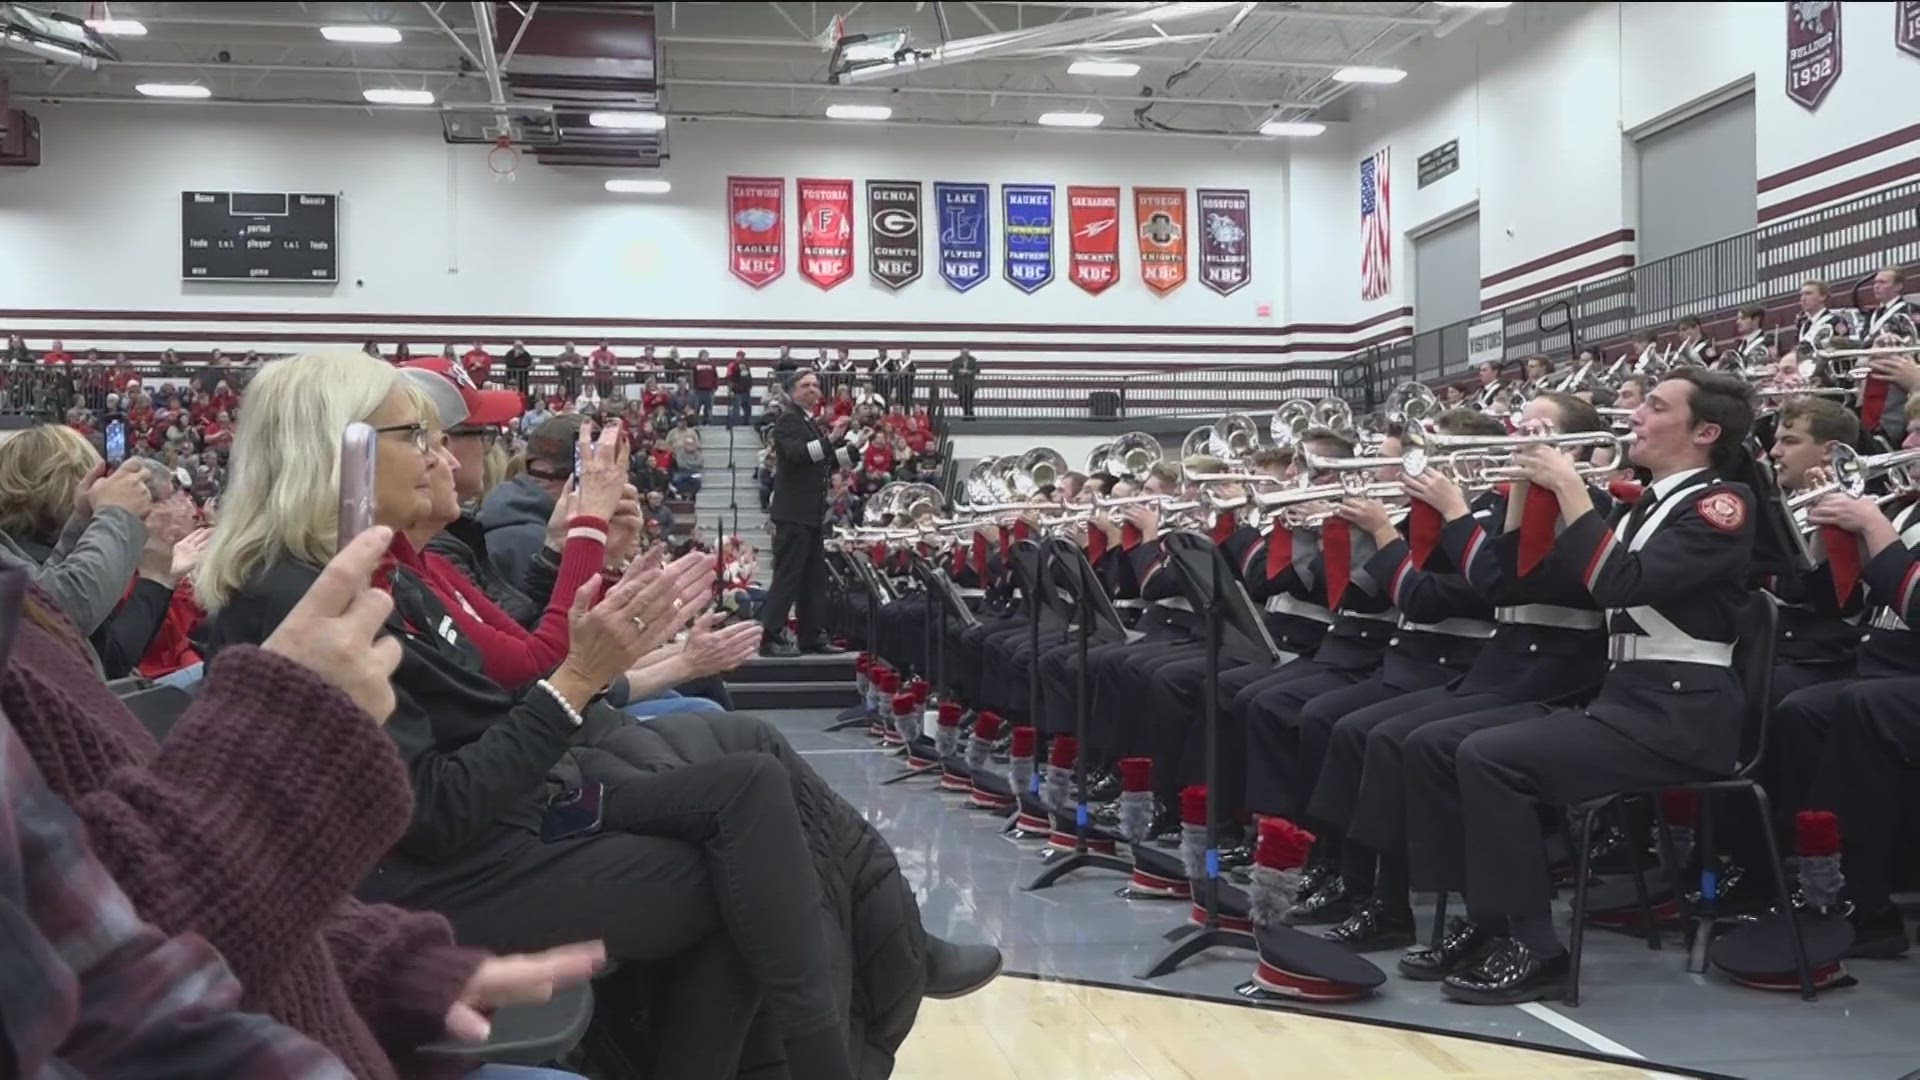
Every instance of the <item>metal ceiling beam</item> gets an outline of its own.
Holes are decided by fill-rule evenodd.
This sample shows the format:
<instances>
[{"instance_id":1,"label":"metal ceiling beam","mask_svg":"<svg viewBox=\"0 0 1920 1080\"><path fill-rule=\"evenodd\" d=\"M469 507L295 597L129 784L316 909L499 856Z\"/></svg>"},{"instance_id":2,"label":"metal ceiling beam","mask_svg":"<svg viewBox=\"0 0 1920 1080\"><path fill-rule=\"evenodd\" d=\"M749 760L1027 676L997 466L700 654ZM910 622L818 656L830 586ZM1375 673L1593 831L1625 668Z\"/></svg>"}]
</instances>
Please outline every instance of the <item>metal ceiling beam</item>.
<instances>
[{"instance_id":1,"label":"metal ceiling beam","mask_svg":"<svg viewBox=\"0 0 1920 1080\"><path fill-rule=\"evenodd\" d=\"M1170 22L1211 15L1236 5L1230 2L1152 3L1122 11L1076 19L1063 19L1037 27L955 40L914 56L905 62L880 65L849 71L841 80L847 84L870 83L898 75L1010 55L1022 49L1079 42L1091 42L1104 35Z\"/></svg>"},{"instance_id":2,"label":"metal ceiling beam","mask_svg":"<svg viewBox=\"0 0 1920 1080\"><path fill-rule=\"evenodd\" d=\"M1309 102L1274 102L1269 99L1157 97L1134 94L1100 93L1081 93L1045 90L1027 90L1011 87L984 88L936 87L912 85L880 88L888 96L896 94L962 97L999 97L1070 101L1117 101L1140 106L1152 102L1167 105L1204 105L1230 107L1258 105L1274 108L1303 108L1311 106ZM667 76L662 83L669 88L679 87L752 90L821 91L829 88L816 83L750 80L689 79Z\"/></svg>"},{"instance_id":3,"label":"metal ceiling beam","mask_svg":"<svg viewBox=\"0 0 1920 1080\"><path fill-rule=\"evenodd\" d=\"M285 63L250 63L242 62L125 60L111 67L169 70L188 69L213 71L274 72L457 78L471 73L449 68L383 67L348 65L325 65ZM45 62L31 57L17 57L0 54L0 63L16 63L43 66Z\"/></svg>"}]
</instances>

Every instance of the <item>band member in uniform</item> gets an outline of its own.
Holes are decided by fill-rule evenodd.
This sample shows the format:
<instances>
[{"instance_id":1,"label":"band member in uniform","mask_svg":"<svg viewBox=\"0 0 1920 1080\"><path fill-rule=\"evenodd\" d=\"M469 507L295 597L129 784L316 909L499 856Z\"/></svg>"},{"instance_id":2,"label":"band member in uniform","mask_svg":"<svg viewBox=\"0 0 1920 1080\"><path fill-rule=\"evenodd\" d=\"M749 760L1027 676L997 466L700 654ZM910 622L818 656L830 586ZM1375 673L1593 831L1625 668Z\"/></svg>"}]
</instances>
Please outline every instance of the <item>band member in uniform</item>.
<instances>
[{"instance_id":1,"label":"band member in uniform","mask_svg":"<svg viewBox=\"0 0 1920 1080\"><path fill-rule=\"evenodd\" d=\"M1856 587L1843 599L1836 598L1832 567L1824 560L1810 572L1794 576L1769 575L1760 585L1778 600L1780 629L1772 686L1776 701L1799 689L1852 676L1859 642L1859 594ZM1831 479L1826 467L1837 447L1853 448L1861 437L1859 419L1841 404L1828 398L1800 397L1789 399L1780 409L1773 446L1768 450L1782 494L1791 497ZM1778 763L1781 757L1770 753L1767 760ZM1769 792L1780 792L1779 786L1769 783Z\"/></svg>"},{"instance_id":2,"label":"band member in uniform","mask_svg":"<svg viewBox=\"0 0 1920 1080\"><path fill-rule=\"evenodd\" d=\"M1916 343L1920 336L1917 332L1914 310L1902 294L1902 277L1899 268L1888 266L1876 272L1872 287L1876 305L1866 318L1865 344L1871 347ZM1899 445L1904 434L1904 408L1920 382L1920 369L1914 366L1915 355L1875 357L1869 361L1875 376L1889 383L1884 400L1878 403L1879 432L1892 444Z\"/></svg>"},{"instance_id":3,"label":"band member in uniform","mask_svg":"<svg viewBox=\"0 0 1920 1080\"><path fill-rule=\"evenodd\" d=\"M901 349L896 364L896 385L898 389L897 399L889 398L911 411L914 403L915 385L915 378L917 371L917 363L911 359L911 350Z\"/></svg>"},{"instance_id":4,"label":"band member in uniform","mask_svg":"<svg viewBox=\"0 0 1920 1080\"><path fill-rule=\"evenodd\" d=\"M1764 306L1750 305L1739 309L1736 315L1735 322L1738 341L1725 355L1733 369L1749 369L1763 367L1773 361L1771 345L1766 339L1767 312Z\"/></svg>"},{"instance_id":5,"label":"band member in uniform","mask_svg":"<svg viewBox=\"0 0 1920 1080\"><path fill-rule=\"evenodd\" d=\"M1624 377L1617 388L1613 408L1635 410L1644 400L1649 384L1648 376L1634 374Z\"/></svg>"},{"instance_id":6,"label":"band member in uniform","mask_svg":"<svg viewBox=\"0 0 1920 1080\"><path fill-rule=\"evenodd\" d=\"M980 367L978 360L964 347L949 364L949 374L952 386L964 418L971 420L974 416L974 398Z\"/></svg>"},{"instance_id":7,"label":"band member in uniform","mask_svg":"<svg viewBox=\"0 0 1920 1080\"><path fill-rule=\"evenodd\" d=\"M1633 332L1630 338L1627 356L1629 370L1635 373L1644 374L1658 367L1664 366L1664 360L1659 347L1656 333L1651 329L1642 329Z\"/></svg>"},{"instance_id":8,"label":"band member in uniform","mask_svg":"<svg viewBox=\"0 0 1920 1080\"><path fill-rule=\"evenodd\" d=\"M1695 368L1681 368L1657 383L1633 418L1631 460L1652 478L1634 507L1617 509L1611 526L1593 506L1589 489L1568 455L1549 447L1532 447L1514 456L1528 482L1554 494L1561 523L1553 548L1579 567L1592 600L1609 610L1613 665L1591 704L1518 721L1495 713L1473 714L1424 726L1408 739L1409 826L1417 889L1423 862L1445 879L1464 869L1470 928L1448 939L1452 947L1424 962L1445 977L1445 996L1474 1004L1513 1004L1558 992L1568 965L1550 916L1550 879L1538 805L1560 806L1620 790L1726 774L1734 765L1746 708L1731 665L1755 534L1751 489L1721 476L1752 465L1743 444L1753 422L1752 390L1739 379Z\"/></svg>"},{"instance_id":9,"label":"band member in uniform","mask_svg":"<svg viewBox=\"0 0 1920 1080\"><path fill-rule=\"evenodd\" d=\"M1709 367L1717 358L1718 354L1714 349L1711 341L1706 338L1699 319L1691 314L1679 319L1677 324L1680 336L1674 350L1674 362Z\"/></svg>"},{"instance_id":10,"label":"band member in uniform","mask_svg":"<svg viewBox=\"0 0 1920 1080\"><path fill-rule=\"evenodd\" d=\"M1816 350L1826 348L1833 337L1844 336L1845 328L1839 324L1836 314L1829 306L1829 286L1823 281L1811 279L1803 284L1799 292L1800 315L1796 319L1797 339L1800 346Z\"/></svg>"},{"instance_id":11,"label":"band member in uniform","mask_svg":"<svg viewBox=\"0 0 1920 1080\"><path fill-rule=\"evenodd\" d=\"M1479 364L1475 370L1480 385L1472 400L1472 407L1485 411L1489 410L1500 396L1508 392L1509 388L1502 371L1502 365L1496 361L1488 360Z\"/></svg>"},{"instance_id":12,"label":"band member in uniform","mask_svg":"<svg viewBox=\"0 0 1920 1080\"><path fill-rule=\"evenodd\" d=\"M825 579L823 532L828 476L837 469L853 469L860 447L846 441L849 420L838 417L825 434L810 419L822 397L817 374L803 368L795 377L788 392L795 407L783 410L772 426L771 441L777 464L769 517L773 524L773 580L768 588L760 618L765 632L761 655L792 656L799 652L828 653L839 652L823 631ZM798 647L785 636L788 610L798 610Z\"/></svg>"}]
</instances>

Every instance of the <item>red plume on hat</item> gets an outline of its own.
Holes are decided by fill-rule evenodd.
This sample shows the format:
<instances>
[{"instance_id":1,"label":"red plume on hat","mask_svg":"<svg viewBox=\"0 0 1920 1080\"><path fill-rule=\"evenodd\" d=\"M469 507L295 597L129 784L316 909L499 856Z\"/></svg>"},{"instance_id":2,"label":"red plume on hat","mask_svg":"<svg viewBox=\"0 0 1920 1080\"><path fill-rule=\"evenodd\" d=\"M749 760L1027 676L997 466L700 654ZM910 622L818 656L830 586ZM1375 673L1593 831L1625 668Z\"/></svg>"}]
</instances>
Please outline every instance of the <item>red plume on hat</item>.
<instances>
[{"instance_id":1,"label":"red plume on hat","mask_svg":"<svg viewBox=\"0 0 1920 1080\"><path fill-rule=\"evenodd\" d=\"M904 716L910 714L917 707L911 694L902 693L892 696L892 711L895 716Z\"/></svg>"},{"instance_id":2,"label":"red plume on hat","mask_svg":"<svg viewBox=\"0 0 1920 1080\"><path fill-rule=\"evenodd\" d=\"M1817 810L1802 810L1796 815L1795 848L1796 854L1803 858L1831 856L1841 854L1841 840L1837 815L1831 811Z\"/></svg>"},{"instance_id":3,"label":"red plume on hat","mask_svg":"<svg viewBox=\"0 0 1920 1080\"><path fill-rule=\"evenodd\" d=\"M1030 726L1020 726L1012 729L1010 755L1014 758L1033 758L1037 741L1037 730Z\"/></svg>"},{"instance_id":4,"label":"red plume on hat","mask_svg":"<svg viewBox=\"0 0 1920 1080\"><path fill-rule=\"evenodd\" d=\"M1008 774L1009 784L1016 793L1028 791L1031 786L1036 766L1035 758L1037 743L1037 730L1031 726L1019 726L1012 729Z\"/></svg>"},{"instance_id":5,"label":"red plume on hat","mask_svg":"<svg viewBox=\"0 0 1920 1080\"><path fill-rule=\"evenodd\" d=\"M1119 760L1117 764L1122 786L1117 808L1120 836L1132 843L1140 843L1150 836L1156 811L1152 791L1152 759L1147 757L1127 757Z\"/></svg>"},{"instance_id":6,"label":"red plume on hat","mask_svg":"<svg viewBox=\"0 0 1920 1080\"><path fill-rule=\"evenodd\" d=\"M1255 850L1255 865L1275 870L1294 870L1304 865L1316 838L1313 834L1299 827L1289 820L1279 817L1265 817L1259 820Z\"/></svg>"},{"instance_id":7,"label":"red plume on hat","mask_svg":"<svg viewBox=\"0 0 1920 1080\"><path fill-rule=\"evenodd\" d=\"M1255 850L1255 864L1250 869L1250 915L1254 925L1262 927L1280 925L1297 900L1305 866L1316 836L1283 817L1264 817L1258 820Z\"/></svg>"},{"instance_id":8,"label":"red plume on hat","mask_svg":"<svg viewBox=\"0 0 1920 1080\"><path fill-rule=\"evenodd\" d=\"M1120 759L1117 764L1124 792L1142 792L1151 790L1152 761L1151 757L1128 757Z\"/></svg>"},{"instance_id":9,"label":"red plume on hat","mask_svg":"<svg viewBox=\"0 0 1920 1080\"><path fill-rule=\"evenodd\" d=\"M1205 879L1205 861L1209 796L1208 788L1203 785L1192 785L1181 790L1180 801L1182 826L1180 847L1182 858L1189 881L1196 882Z\"/></svg>"},{"instance_id":10,"label":"red plume on hat","mask_svg":"<svg viewBox=\"0 0 1920 1080\"><path fill-rule=\"evenodd\" d=\"M1003 723L1003 718L998 714L991 711L983 711L978 715L973 731L973 738L990 743L998 739Z\"/></svg>"},{"instance_id":11,"label":"red plume on hat","mask_svg":"<svg viewBox=\"0 0 1920 1080\"><path fill-rule=\"evenodd\" d=\"M1796 815L1795 826L1796 874L1801 894L1808 906L1818 911L1835 908L1846 881L1841 866L1842 841L1837 815L1828 810L1803 810Z\"/></svg>"},{"instance_id":12,"label":"red plume on hat","mask_svg":"<svg viewBox=\"0 0 1920 1080\"><path fill-rule=\"evenodd\" d=\"M958 702L942 702L939 707L937 722L941 728L958 728L963 710Z\"/></svg>"},{"instance_id":13,"label":"red plume on hat","mask_svg":"<svg viewBox=\"0 0 1920 1080\"><path fill-rule=\"evenodd\" d=\"M996 713L984 710L978 713L968 741L966 760L970 771L977 774L989 768L992 742L997 739L1002 725L1002 718Z\"/></svg>"},{"instance_id":14,"label":"red plume on hat","mask_svg":"<svg viewBox=\"0 0 1920 1080\"><path fill-rule=\"evenodd\" d=\"M1077 738L1069 735L1061 735L1054 738L1050 748L1049 764L1054 768L1065 769L1073 769L1077 759Z\"/></svg>"},{"instance_id":15,"label":"red plume on hat","mask_svg":"<svg viewBox=\"0 0 1920 1080\"><path fill-rule=\"evenodd\" d=\"M1675 828L1692 828L1697 824L1699 807L1698 797L1694 792L1683 790L1667 790L1660 795L1660 803L1663 815L1668 825Z\"/></svg>"},{"instance_id":16,"label":"red plume on hat","mask_svg":"<svg viewBox=\"0 0 1920 1080\"><path fill-rule=\"evenodd\" d=\"M1181 816L1183 824L1205 826L1207 822L1208 806L1208 789L1203 785L1190 785L1181 791Z\"/></svg>"},{"instance_id":17,"label":"red plume on hat","mask_svg":"<svg viewBox=\"0 0 1920 1080\"><path fill-rule=\"evenodd\" d=\"M935 747L937 755L942 758L950 757L959 750L961 708L958 702L942 702L937 713L935 735Z\"/></svg>"}]
</instances>

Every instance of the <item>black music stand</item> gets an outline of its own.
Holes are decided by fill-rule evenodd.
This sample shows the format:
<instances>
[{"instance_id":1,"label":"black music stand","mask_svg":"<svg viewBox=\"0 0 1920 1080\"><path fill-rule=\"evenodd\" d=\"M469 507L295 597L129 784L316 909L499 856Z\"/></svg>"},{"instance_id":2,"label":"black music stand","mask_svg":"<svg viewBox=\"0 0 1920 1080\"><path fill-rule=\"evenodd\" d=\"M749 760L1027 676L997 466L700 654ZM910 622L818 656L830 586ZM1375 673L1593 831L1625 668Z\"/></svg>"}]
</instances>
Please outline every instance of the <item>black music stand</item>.
<instances>
[{"instance_id":1,"label":"black music stand","mask_svg":"<svg viewBox=\"0 0 1920 1080\"><path fill-rule=\"evenodd\" d=\"M926 650L929 668L928 676L937 695L942 694L945 675L945 618L951 614L964 626L978 626L978 619L966 605L948 574L932 560L916 552L911 557L911 567L924 586L927 601L925 618ZM917 777L936 774L942 771L943 764L936 762L927 766L909 769L880 782L883 787Z\"/></svg>"},{"instance_id":2,"label":"black music stand","mask_svg":"<svg viewBox=\"0 0 1920 1080\"><path fill-rule=\"evenodd\" d=\"M1074 828L1075 846L1065 857L1052 860L1026 888L1031 891L1047 888L1069 873L1082 868L1108 869L1131 875L1133 864L1116 856L1091 851L1088 842L1089 813L1086 795L1085 769L1087 738L1091 707L1088 667L1089 646L1096 622L1124 639L1128 633L1089 560L1078 545L1066 537L1056 537L1042 547L1057 571L1054 581L1074 598L1078 665L1076 677L1075 738L1081 750L1075 757L1072 793L1075 800ZM1036 653L1034 667L1034 697L1038 700L1039 658Z\"/></svg>"},{"instance_id":3,"label":"black music stand","mask_svg":"<svg viewBox=\"0 0 1920 1080\"><path fill-rule=\"evenodd\" d=\"M1205 878L1195 884L1194 906L1204 911L1204 921L1198 928L1182 926L1166 936L1173 943L1137 977L1146 980L1166 975L1197 954L1218 946L1256 950L1254 934L1229 928L1222 924L1218 834L1219 724L1219 659L1224 631L1231 626L1277 662L1280 654L1261 618L1226 559L1209 538L1193 531L1179 530L1166 534L1162 541L1163 556L1174 570L1181 592L1204 621L1204 648L1208 662L1203 687L1207 804Z\"/></svg>"},{"instance_id":4,"label":"black music stand","mask_svg":"<svg viewBox=\"0 0 1920 1080\"><path fill-rule=\"evenodd\" d=\"M864 642L870 652L877 641L878 611L884 588L878 573L864 553L842 553L846 566L850 568L853 575L861 581L867 598L867 625ZM873 718L864 701L836 715L836 721L823 730L831 732L868 725Z\"/></svg>"}]
</instances>

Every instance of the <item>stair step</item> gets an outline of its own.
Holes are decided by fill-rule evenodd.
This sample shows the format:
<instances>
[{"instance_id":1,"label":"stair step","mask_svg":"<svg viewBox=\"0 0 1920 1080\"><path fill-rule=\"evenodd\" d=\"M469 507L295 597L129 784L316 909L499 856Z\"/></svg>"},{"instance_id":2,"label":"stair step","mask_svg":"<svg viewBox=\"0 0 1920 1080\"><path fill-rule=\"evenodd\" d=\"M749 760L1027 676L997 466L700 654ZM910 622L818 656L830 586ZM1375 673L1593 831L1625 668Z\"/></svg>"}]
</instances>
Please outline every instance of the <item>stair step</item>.
<instances>
[{"instance_id":1,"label":"stair step","mask_svg":"<svg viewBox=\"0 0 1920 1080\"><path fill-rule=\"evenodd\" d=\"M801 682L838 682L851 686L855 681L856 654L850 652L831 655L803 655L796 657L754 657L728 675L728 686L760 683Z\"/></svg>"},{"instance_id":2,"label":"stair step","mask_svg":"<svg viewBox=\"0 0 1920 1080\"><path fill-rule=\"evenodd\" d=\"M747 711L796 708L843 709L858 703L859 696L854 682L783 682L737 683L730 675L727 688L736 708Z\"/></svg>"}]
</instances>

